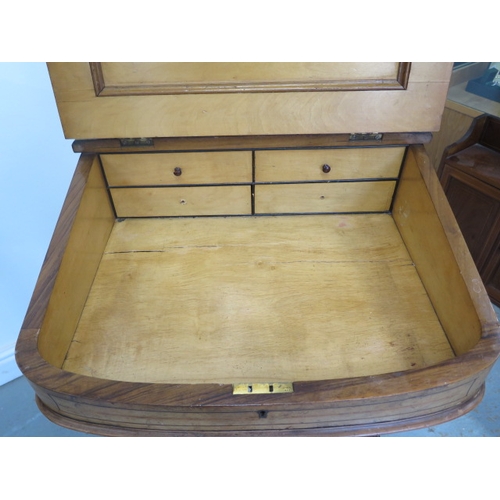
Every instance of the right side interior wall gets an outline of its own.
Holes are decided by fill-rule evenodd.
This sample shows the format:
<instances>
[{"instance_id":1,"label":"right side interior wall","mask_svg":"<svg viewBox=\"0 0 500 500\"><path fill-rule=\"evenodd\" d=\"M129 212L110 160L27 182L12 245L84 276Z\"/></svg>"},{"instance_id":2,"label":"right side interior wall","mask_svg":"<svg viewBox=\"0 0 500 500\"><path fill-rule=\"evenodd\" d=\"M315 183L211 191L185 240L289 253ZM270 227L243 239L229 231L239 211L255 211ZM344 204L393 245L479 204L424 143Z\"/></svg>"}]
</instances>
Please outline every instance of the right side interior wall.
<instances>
[{"instance_id":1,"label":"right side interior wall","mask_svg":"<svg viewBox=\"0 0 500 500\"><path fill-rule=\"evenodd\" d=\"M483 316L488 314L489 301L483 286L438 180L423 146L410 146L404 164L393 206L393 218L403 239L455 354L460 355L471 349L480 340L482 327L478 312L479 307ZM449 241L453 238L453 247ZM486 300L488 306L483 306Z\"/></svg>"}]
</instances>

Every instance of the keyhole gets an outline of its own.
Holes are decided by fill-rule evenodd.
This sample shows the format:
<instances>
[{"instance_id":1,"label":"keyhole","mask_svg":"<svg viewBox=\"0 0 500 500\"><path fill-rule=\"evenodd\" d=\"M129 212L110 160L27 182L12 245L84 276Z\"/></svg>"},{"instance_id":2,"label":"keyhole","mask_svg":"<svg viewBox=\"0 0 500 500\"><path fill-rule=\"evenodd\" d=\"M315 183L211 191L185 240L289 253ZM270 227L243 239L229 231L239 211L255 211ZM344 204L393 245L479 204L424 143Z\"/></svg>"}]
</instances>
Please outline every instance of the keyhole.
<instances>
[{"instance_id":1,"label":"keyhole","mask_svg":"<svg viewBox=\"0 0 500 500\"><path fill-rule=\"evenodd\" d=\"M261 410L257 412L260 419L261 418L267 418L268 412L268 411Z\"/></svg>"}]
</instances>

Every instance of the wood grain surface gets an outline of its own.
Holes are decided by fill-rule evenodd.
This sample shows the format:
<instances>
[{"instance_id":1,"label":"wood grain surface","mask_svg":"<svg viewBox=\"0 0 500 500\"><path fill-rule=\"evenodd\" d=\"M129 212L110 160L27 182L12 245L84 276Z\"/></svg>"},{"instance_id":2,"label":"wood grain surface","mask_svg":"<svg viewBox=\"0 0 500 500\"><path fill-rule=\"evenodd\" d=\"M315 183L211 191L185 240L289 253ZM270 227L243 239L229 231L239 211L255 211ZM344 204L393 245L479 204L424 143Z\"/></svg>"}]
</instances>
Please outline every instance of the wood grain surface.
<instances>
[{"instance_id":1,"label":"wood grain surface","mask_svg":"<svg viewBox=\"0 0 500 500\"><path fill-rule=\"evenodd\" d=\"M276 91L261 93L218 93L200 94L96 96L90 65L86 63L50 63L49 70L64 131L67 138L84 139L140 137L230 136L253 135L344 133L363 132L427 132L439 129L451 71L452 63L412 63L407 88L403 90L378 90L376 85L369 89L353 90L296 92ZM356 66L350 68L353 82L358 80Z\"/></svg>"},{"instance_id":2,"label":"wood grain surface","mask_svg":"<svg viewBox=\"0 0 500 500\"><path fill-rule=\"evenodd\" d=\"M343 149L324 150L258 151L255 154L255 182L320 181L347 179L363 179L394 178L398 177L400 171L405 148L347 148ZM331 170L326 173L322 170L324 165L328 165Z\"/></svg>"},{"instance_id":3,"label":"wood grain surface","mask_svg":"<svg viewBox=\"0 0 500 500\"><path fill-rule=\"evenodd\" d=\"M318 213L331 212L335 213L350 212L384 212L390 209L396 183L395 181L382 181L378 182L356 182L313 184L268 184L255 186L255 213L259 214L276 213Z\"/></svg>"},{"instance_id":4,"label":"wood grain surface","mask_svg":"<svg viewBox=\"0 0 500 500\"><path fill-rule=\"evenodd\" d=\"M438 315L445 331L456 354L462 354L468 351L479 341L481 334L481 320L476 309L479 304L484 304L488 322L496 322L491 305L485 296L486 292L438 180L435 172L421 147L411 146L397 192L393 209L394 218ZM435 210L438 203L440 210ZM443 233L443 226L447 231Z\"/></svg>"},{"instance_id":5,"label":"wood grain surface","mask_svg":"<svg viewBox=\"0 0 500 500\"><path fill-rule=\"evenodd\" d=\"M110 189L116 211L118 217L146 217L224 215L245 215L251 213L251 193L250 186L198 186L196 187L150 188Z\"/></svg>"},{"instance_id":6,"label":"wood grain surface","mask_svg":"<svg viewBox=\"0 0 500 500\"><path fill-rule=\"evenodd\" d=\"M69 371L104 378L136 382L187 383L222 383L315 380L386 373L434 364L454 356L390 216L380 216L346 216L221 219L189 219L129 220L119 224L110 239L64 366ZM145 248L146 235L153 236L152 245ZM295 234L302 235L298 244Z\"/></svg>"},{"instance_id":7,"label":"wood grain surface","mask_svg":"<svg viewBox=\"0 0 500 500\"><path fill-rule=\"evenodd\" d=\"M40 298L45 304L39 309L44 314L32 319L29 312L22 327L29 327L35 323L41 325L41 332L38 341L38 347L43 357L56 366L61 366L79 320L82 309L85 303L115 219L97 157L82 156L79 163L69 191L45 261L55 263L57 259L62 259L57 276L41 274L35 295L38 295L37 289L43 282L45 289L40 294ZM67 214L74 214L71 219ZM32 304L29 311L34 309Z\"/></svg>"},{"instance_id":8,"label":"wood grain surface","mask_svg":"<svg viewBox=\"0 0 500 500\"><path fill-rule=\"evenodd\" d=\"M298 62L276 63L259 63L253 62L227 63L206 62L198 63L181 62L175 63L127 63L123 62L117 63L90 63L97 95L144 95L231 92L307 91L353 89L401 89L405 88L411 67L410 63L302 63Z\"/></svg>"},{"instance_id":9,"label":"wood grain surface","mask_svg":"<svg viewBox=\"0 0 500 500\"><path fill-rule=\"evenodd\" d=\"M85 197L92 198L95 185L97 198L109 202L102 185L97 187L91 179L93 156L82 157L51 243L16 348L16 360L35 390L39 407L52 421L75 429L107 435L233 435L369 435L433 425L461 415L476 406L483 396L485 378L500 353L500 329L487 295L477 281L477 273L445 197L422 147L410 147L401 181L398 186L393 214L198 219L204 230L191 231L194 218L175 219L177 230L158 230L157 224L174 220L114 220L111 206L100 202L95 221L85 225ZM250 306L266 313L269 325L285 326L278 335L279 343L265 336L257 349L246 336L233 354L247 360L246 368L263 377L270 368L273 349L278 349L280 359L305 354L296 347L302 343L305 353L324 359L323 368L338 370L337 378L306 380L307 365L283 362L278 368L285 373L293 365L304 380L293 380L293 394L232 395L232 384L197 378L202 370L190 365L192 383L141 382L102 378L61 368L61 356L40 351L40 338L63 354L68 341L74 340L65 362L79 364L85 357L104 373L122 369L112 350L123 347L127 355L148 366L148 346L136 347L142 340L134 329L184 363L182 349L210 345L210 335L225 350L234 330L193 330L190 314L195 308L211 325L215 316L245 331L245 325L259 325L260 318L242 307L224 312L223 302L236 290L251 291ZM125 303L146 313L122 338L114 328L115 346L107 346L109 357L92 352L89 342L78 354L77 335L94 335L91 315L120 326L117 310L132 319ZM367 341L374 352L401 353L392 359L391 372L368 375L341 375L364 373L355 353L368 355L368 365L378 371L384 370L376 356L365 350ZM91 276L101 263L87 299L83 300L85 285L72 292L71 285L80 272L78 264L90 248L93 264L84 267ZM350 334L332 335L333 328L320 329L327 316L357 325ZM207 290L207 283L214 280L220 285L210 290L218 298L217 307L201 308L198 288ZM291 304L301 304L303 317L310 320L322 337L309 344L310 332ZM114 275L120 285L98 303L99 289L110 285L98 275ZM201 337L160 334L171 325L200 333ZM223 365L211 349L201 360L213 367ZM268 312L272 302L290 312L282 318ZM171 368L175 372L175 358L166 363L159 359L153 372ZM405 311L406 330L398 334L402 321L390 319L401 309ZM230 267L239 269L246 279L231 281ZM175 318L162 316L163 308L179 311ZM233 376L242 372L228 363L224 368ZM352 363L335 348L342 346L351 354ZM277 294L256 293L270 284ZM381 286L386 298L368 291ZM142 292L132 299L130 283ZM78 309L88 317L74 323ZM270 224L265 232L257 225L266 219ZM51 302L52 319L43 322ZM419 332L414 338L405 337L411 328ZM308 281L310 276L318 280L318 290ZM210 224L229 223L223 231ZM169 351L168 341L177 342L177 348ZM230 228L229 221L249 226ZM319 272L329 268L339 269L338 273ZM113 232L104 253L108 230ZM162 266L170 266L169 280ZM282 221L293 218L293 228ZM148 312L161 321L149 321ZM69 295L55 291L60 285ZM148 282L160 287L154 293ZM358 299L358 309L348 306ZM316 345L321 343L329 357ZM102 313L107 308L113 319ZM398 368L403 358L406 367Z\"/></svg>"},{"instance_id":10,"label":"wood grain surface","mask_svg":"<svg viewBox=\"0 0 500 500\"><path fill-rule=\"evenodd\" d=\"M352 140L350 133L332 134L323 133L319 134L289 135L223 136L191 137L154 137L149 145L123 145L120 139L80 140L74 141L72 147L75 152L84 153L128 153L205 151L267 149L300 149L309 148L360 147L387 146L417 144L425 144L431 141L433 134L426 132L407 132L403 133L386 133L379 139Z\"/></svg>"},{"instance_id":11,"label":"wood grain surface","mask_svg":"<svg viewBox=\"0 0 500 500\"><path fill-rule=\"evenodd\" d=\"M242 73L235 73L243 87L221 92L152 95L151 87L165 85L165 65L152 80L143 74L129 82L130 66L99 67L83 63L52 63L49 69L65 134L78 140L73 149L85 152L77 168L16 345L16 361L34 389L40 410L57 424L105 435L179 436L370 435L433 425L459 416L475 407L483 396L486 376L500 353L500 327L449 206L422 146L409 146L399 181L342 183L354 186L394 183L395 201L385 214L116 219L96 153L193 153L228 150L250 155L255 149L323 149L407 145L430 140L427 132L439 129L451 68L450 63L412 63L406 89L383 90L375 81L367 86L365 75L350 76L362 66L346 66L349 90L287 89L280 71L264 93ZM219 205L224 194L202 195L204 187L243 188L234 201L251 199L252 188L258 200L259 188L322 186L301 171L296 184L222 186L162 187L165 180L161 168L146 166L160 195L190 189ZM293 393L233 395L233 382L278 381L293 382ZM116 191L141 194L130 214L139 215L153 195L144 189L143 179L133 167ZM380 140L350 141L350 133L382 132ZM120 138L152 137L147 146L120 142ZM280 179L297 170L287 153ZM370 71L371 78L394 79L394 65L382 74ZM150 89L147 95L127 95L126 86ZM355 205L359 209L372 195L366 192ZM291 204L298 206L299 194L290 190ZM194 76L179 74L181 86ZM109 95L111 87L121 87L121 95ZM235 172L227 165L224 176Z\"/></svg>"},{"instance_id":12,"label":"wood grain surface","mask_svg":"<svg viewBox=\"0 0 500 500\"><path fill-rule=\"evenodd\" d=\"M209 184L215 184L248 183L252 181L252 152L216 152L179 153L161 154L141 154L101 155L101 159L109 186L139 186L162 185ZM180 169L176 175L173 170Z\"/></svg>"}]
</instances>

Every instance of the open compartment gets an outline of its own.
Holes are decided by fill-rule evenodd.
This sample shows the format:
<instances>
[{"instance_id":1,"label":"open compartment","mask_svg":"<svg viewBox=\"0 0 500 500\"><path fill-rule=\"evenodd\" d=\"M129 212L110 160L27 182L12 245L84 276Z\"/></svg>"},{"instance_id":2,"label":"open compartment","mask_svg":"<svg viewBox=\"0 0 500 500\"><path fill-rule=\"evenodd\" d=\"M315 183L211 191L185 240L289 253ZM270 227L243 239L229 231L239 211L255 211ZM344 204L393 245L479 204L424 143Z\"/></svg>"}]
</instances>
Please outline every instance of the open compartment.
<instances>
[{"instance_id":1,"label":"open compartment","mask_svg":"<svg viewBox=\"0 0 500 500\"><path fill-rule=\"evenodd\" d=\"M173 159L166 153L135 155L131 169L127 155L112 155L113 174L106 155L82 155L52 246L65 249L45 265L51 283L43 279L29 311L37 311L38 301L46 302L46 315L28 315L23 338L38 361L35 365L53 374L57 390L39 390L40 406L49 417L62 424L103 434L194 433L208 434L329 433L363 434L419 426L453 417L480 402L485 377L499 350L497 320L422 146L374 148L326 148L309 151L316 165L332 154L343 157L355 151L357 160L345 160L352 174L359 160L378 173L354 179L342 178L342 162L338 162L334 177L299 180L259 179L259 150L245 151L254 160L239 167L252 175L233 184L250 198L235 203L251 213L183 215L158 212L151 216L132 212L127 200L127 214L120 214L113 191L119 191L120 204L135 189L163 192L168 204L151 203L155 210L171 210L174 204L197 206L204 203L208 180L176 187L161 179L143 188L130 180L149 163ZM301 212L284 213L279 196L277 212L258 213L260 188L282 186L295 190ZM317 203L342 203L344 185L350 202L359 199L359 210L317 212ZM391 194L375 212L369 196L390 182ZM232 206L233 196L209 197L209 210L217 203L225 210ZM266 394L233 395L242 386L251 392L253 387L264 386ZM283 383L294 392L268 394ZM61 395L60 379L71 383ZM307 150L287 151L306 157ZM165 172L177 169L169 163ZM310 200L310 213L303 212Z\"/></svg>"},{"instance_id":2,"label":"open compartment","mask_svg":"<svg viewBox=\"0 0 500 500\"><path fill-rule=\"evenodd\" d=\"M19 366L33 386L41 412L57 423L88 432L111 435L368 435L432 425L461 415L481 401L485 378L499 354L499 326L484 287L423 147L440 124L451 71L451 63L52 63L49 69L65 137L76 139L74 150L82 153L18 340L16 355Z\"/></svg>"}]
</instances>

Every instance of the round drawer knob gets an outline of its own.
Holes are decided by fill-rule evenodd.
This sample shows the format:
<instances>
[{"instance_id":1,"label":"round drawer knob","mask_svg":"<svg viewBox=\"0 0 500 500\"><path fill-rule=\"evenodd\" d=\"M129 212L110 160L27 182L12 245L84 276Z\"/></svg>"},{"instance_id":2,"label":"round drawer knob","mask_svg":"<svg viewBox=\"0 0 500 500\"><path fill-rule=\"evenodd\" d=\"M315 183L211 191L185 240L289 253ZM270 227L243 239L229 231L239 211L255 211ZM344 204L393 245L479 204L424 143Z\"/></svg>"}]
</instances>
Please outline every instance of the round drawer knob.
<instances>
[{"instance_id":1,"label":"round drawer knob","mask_svg":"<svg viewBox=\"0 0 500 500\"><path fill-rule=\"evenodd\" d=\"M331 170L331 168L328 164L324 164L322 167L322 171L325 173L329 173Z\"/></svg>"},{"instance_id":2,"label":"round drawer knob","mask_svg":"<svg viewBox=\"0 0 500 500\"><path fill-rule=\"evenodd\" d=\"M173 171L174 175L177 176L181 176L182 172L182 169L179 167L175 167Z\"/></svg>"}]
</instances>

